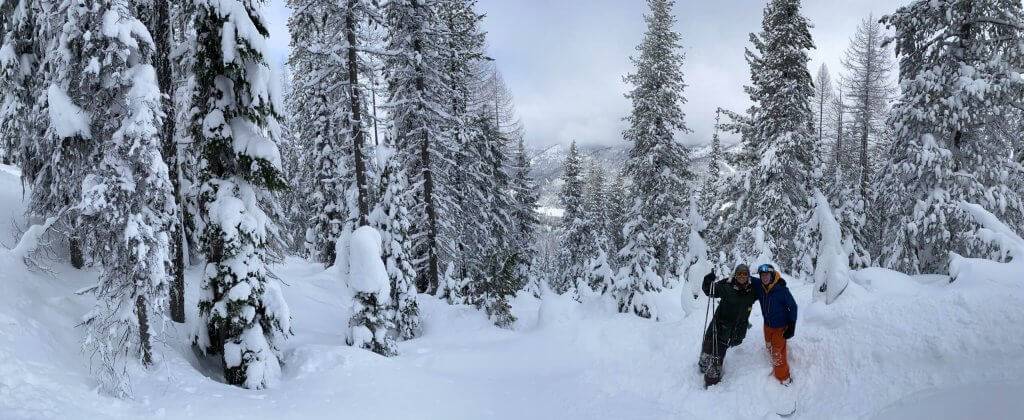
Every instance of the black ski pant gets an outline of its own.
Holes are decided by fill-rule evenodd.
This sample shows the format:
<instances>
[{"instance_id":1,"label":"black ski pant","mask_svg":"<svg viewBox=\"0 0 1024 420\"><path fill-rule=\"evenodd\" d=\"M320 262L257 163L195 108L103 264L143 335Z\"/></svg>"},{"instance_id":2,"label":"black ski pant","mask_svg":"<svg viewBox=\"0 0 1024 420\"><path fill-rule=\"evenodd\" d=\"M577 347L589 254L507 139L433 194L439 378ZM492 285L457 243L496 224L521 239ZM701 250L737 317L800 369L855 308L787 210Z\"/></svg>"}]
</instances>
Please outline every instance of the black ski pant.
<instances>
[{"instance_id":1,"label":"black ski pant","mask_svg":"<svg viewBox=\"0 0 1024 420\"><path fill-rule=\"evenodd\" d=\"M711 386L720 382L722 373L722 366L730 341L729 330L721 326L716 322L712 322L705 333L702 345L702 354L699 362L701 370L704 374L705 387Z\"/></svg>"}]
</instances>

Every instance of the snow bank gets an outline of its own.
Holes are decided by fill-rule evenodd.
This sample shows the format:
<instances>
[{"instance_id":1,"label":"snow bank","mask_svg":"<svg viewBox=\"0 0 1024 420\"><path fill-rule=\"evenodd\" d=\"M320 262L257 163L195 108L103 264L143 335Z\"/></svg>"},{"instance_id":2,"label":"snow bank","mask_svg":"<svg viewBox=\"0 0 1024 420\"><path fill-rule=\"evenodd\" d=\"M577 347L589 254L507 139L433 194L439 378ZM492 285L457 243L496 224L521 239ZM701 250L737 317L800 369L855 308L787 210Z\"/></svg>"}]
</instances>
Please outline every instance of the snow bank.
<instances>
[{"instance_id":1,"label":"snow bank","mask_svg":"<svg viewBox=\"0 0 1024 420\"><path fill-rule=\"evenodd\" d=\"M379 303L384 304L390 301L390 281L382 257L382 240L380 234L375 228L368 226L362 226L353 232L350 240L349 251L349 272L348 285L356 292L372 294L377 294Z\"/></svg>"}]
</instances>

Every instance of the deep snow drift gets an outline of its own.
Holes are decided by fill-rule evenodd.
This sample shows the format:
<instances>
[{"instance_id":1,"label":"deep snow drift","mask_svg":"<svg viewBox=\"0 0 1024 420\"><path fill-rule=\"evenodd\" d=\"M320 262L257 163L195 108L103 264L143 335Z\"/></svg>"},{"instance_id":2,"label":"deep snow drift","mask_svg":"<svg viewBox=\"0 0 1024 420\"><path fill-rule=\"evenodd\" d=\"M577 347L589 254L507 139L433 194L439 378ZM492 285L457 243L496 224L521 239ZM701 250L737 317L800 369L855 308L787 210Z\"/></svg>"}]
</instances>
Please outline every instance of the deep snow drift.
<instances>
[{"instance_id":1,"label":"deep snow drift","mask_svg":"<svg viewBox=\"0 0 1024 420\"><path fill-rule=\"evenodd\" d=\"M668 321L654 322L614 313L609 304L593 296L578 304L567 297L552 296L542 303L525 295L512 301L518 320L515 331L497 329L477 310L421 296L424 337L401 343L399 357L385 358L344 344L351 297L335 273L294 258L273 269L286 284L283 292L292 310L294 336L284 344L283 381L273 389L252 392L219 383L219 369L197 358L185 341L188 327L174 324L157 367L133 383L134 400L122 401L99 394L79 344L83 330L77 325L91 306L91 297L73 293L95 281L96 271L78 271L53 262L53 275L29 271L17 258L0 249L0 419L74 418L79 419L193 418L202 419L599 419L774 418L772 400L776 390L763 348L759 309L752 315L753 332L726 356L724 382L705 391L696 364L706 298L695 303L699 310L684 319L680 304L681 288L664 292L658 300ZM1024 407L1024 271L1016 279L964 274L952 285L944 276L911 277L881 269L852 271L853 281L833 305L811 304L811 286L799 280L790 280L802 317L790 346L798 418L934 419L1012 417ZM0 240L7 249L16 243L13 220L23 229L21 188L15 169L0 166ZM189 306L194 307L197 271L191 270Z\"/></svg>"}]
</instances>

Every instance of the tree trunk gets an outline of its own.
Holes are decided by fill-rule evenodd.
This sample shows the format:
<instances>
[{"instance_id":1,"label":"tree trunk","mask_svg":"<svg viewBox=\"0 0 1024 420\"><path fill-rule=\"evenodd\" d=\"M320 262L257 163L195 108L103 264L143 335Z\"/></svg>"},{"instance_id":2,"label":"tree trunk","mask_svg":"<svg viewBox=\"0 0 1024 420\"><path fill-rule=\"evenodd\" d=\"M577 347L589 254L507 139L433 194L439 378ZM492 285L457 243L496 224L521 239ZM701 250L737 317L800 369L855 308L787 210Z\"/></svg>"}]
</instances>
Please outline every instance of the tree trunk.
<instances>
[{"instance_id":1,"label":"tree trunk","mask_svg":"<svg viewBox=\"0 0 1024 420\"><path fill-rule=\"evenodd\" d=\"M144 366L148 366L152 365L152 352L150 340L150 329L146 304L144 297L140 294L136 300L136 314L138 321L140 341L140 348L142 355L142 362Z\"/></svg>"},{"instance_id":2,"label":"tree trunk","mask_svg":"<svg viewBox=\"0 0 1024 420\"><path fill-rule=\"evenodd\" d=\"M434 199L434 185L429 148L430 138L428 130L423 130L420 148L421 168L423 179L423 199L427 221L427 241L426 250L427 270L417 280L417 287L421 293L436 294L439 284L439 257L437 253L438 236L437 227L437 212ZM418 64L416 70L417 74L416 83L416 88L422 98L426 92L424 72L428 71ZM417 38L412 42L415 53L422 54L422 40ZM411 7L416 8L420 6L419 2L413 1ZM418 113L428 112L421 104Z\"/></svg>"},{"instance_id":3,"label":"tree trunk","mask_svg":"<svg viewBox=\"0 0 1024 420\"><path fill-rule=\"evenodd\" d=\"M169 293L171 318L174 322L185 323L184 287L184 223L182 219L184 208L181 202L178 150L175 137L175 118L173 77L170 59L172 38L169 0L155 0L150 27L155 45L154 64L157 75L157 80L164 99L163 104L164 117L161 138L163 159L168 168L174 196L173 209L174 207L176 225L171 228L170 252L171 264L169 270L172 280Z\"/></svg>"},{"instance_id":4,"label":"tree trunk","mask_svg":"<svg viewBox=\"0 0 1024 420\"><path fill-rule=\"evenodd\" d=\"M80 240L76 237L70 237L69 240L69 248L70 262L73 267L77 269L82 269L84 266L84 256Z\"/></svg>"},{"instance_id":5,"label":"tree trunk","mask_svg":"<svg viewBox=\"0 0 1024 420\"><path fill-rule=\"evenodd\" d=\"M346 16L346 36L348 44L347 58L348 66L348 76L351 110L349 117L353 140L353 152L356 175L357 193L357 199L360 225L368 225L369 205L366 166L363 150L365 142L365 137L363 126L358 71L358 64L356 26L356 6L357 0L348 0L348 6Z\"/></svg>"}]
</instances>

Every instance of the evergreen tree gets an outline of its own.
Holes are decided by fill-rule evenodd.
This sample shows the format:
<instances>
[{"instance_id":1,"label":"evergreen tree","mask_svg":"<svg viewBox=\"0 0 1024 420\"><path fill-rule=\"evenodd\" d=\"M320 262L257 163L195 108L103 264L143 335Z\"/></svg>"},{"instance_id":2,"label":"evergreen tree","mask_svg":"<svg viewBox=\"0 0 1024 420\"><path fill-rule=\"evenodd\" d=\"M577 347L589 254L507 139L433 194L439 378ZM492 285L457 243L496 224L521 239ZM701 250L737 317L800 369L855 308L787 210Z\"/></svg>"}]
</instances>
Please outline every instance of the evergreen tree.
<instances>
[{"instance_id":1,"label":"evergreen tree","mask_svg":"<svg viewBox=\"0 0 1024 420\"><path fill-rule=\"evenodd\" d=\"M31 111L34 104L33 98L39 87L38 78L34 76L40 61L36 22L39 3L28 0L9 0L0 4L0 162L8 165L20 163L20 151L23 142L32 138L32 119L24 117Z\"/></svg>"},{"instance_id":2,"label":"evergreen tree","mask_svg":"<svg viewBox=\"0 0 1024 420\"><path fill-rule=\"evenodd\" d=\"M720 123L721 109L716 110L715 128L707 158L708 162L704 180L700 185L699 206L700 215L709 223L709 229L718 218L718 204L720 200L721 188L721 183L723 182L722 169L724 164L723 159L723 153L720 136Z\"/></svg>"},{"instance_id":3,"label":"evergreen tree","mask_svg":"<svg viewBox=\"0 0 1024 420\"><path fill-rule=\"evenodd\" d=\"M386 72L389 93L388 110L392 117L400 161L409 172L409 180L414 192L416 205L411 209L415 242L412 261L416 261L417 287L420 292L434 293L438 290L442 273L452 263L454 230L452 215L457 214L453 194L444 178L449 175L457 153L448 128L454 125L450 114L452 96L451 88L441 69L447 69L445 50L451 47L447 39L447 31L439 15L441 4L438 0L395 0L387 3L384 10L388 29Z\"/></svg>"},{"instance_id":4,"label":"evergreen tree","mask_svg":"<svg viewBox=\"0 0 1024 420\"><path fill-rule=\"evenodd\" d=\"M607 226L608 230L607 234L610 242L608 259L611 266L617 267L618 261L617 254L625 245L625 238L623 233L630 201L625 177L619 170L612 181L609 185L607 194L608 200L607 210L608 220Z\"/></svg>"},{"instance_id":5,"label":"evergreen tree","mask_svg":"<svg viewBox=\"0 0 1024 420\"><path fill-rule=\"evenodd\" d=\"M592 159L589 164L589 168L585 180L584 215L588 219L586 224L590 227L591 241L594 247L607 251L610 249L608 206L607 186L605 182L605 175L604 170L596 160Z\"/></svg>"},{"instance_id":6,"label":"evergreen tree","mask_svg":"<svg viewBox=\"0 0 1024 420\"><path fill-rule=\"evenodd\" d=\"M1005 118L1020 101L1020 90L1024 81L1018 75L1024 55L1024 5L1014 0L946 0L942 1L914 1L881 20L896 33L893 41L900 64L901 95L893 110L891 123L895 128L895 138L889 152L891 172L882 184L891 189L883 195L889 199L879 207L892 210L885 236L890 239L883 253L887 267L910 273L939 272L946 269L949 252L977 255L990 249L968 234L972 224L957 203L965 201L997 210L996 216L1013 220L1022 208L1020 192L1012 189L1010 151L1012 146L995 135L992 122Z\"/></svg>"},{"instance_id":7,"label":"evergreen tree","mask_svg":"<svg viewBox=\"0 0 1024 420\"><path fill-rule=\"evenodd\" d=\"M413 242L410 236L412 221L408 210L412 203L407 177L403 169L394 157L384 155L385 166L380 179L380 198L370 216L371 225L379 231L382 238L382 256L390 281L390 315L395 331L394 335L400 340L415 338L421 333L421 325L415 287L416 276L411 259L411 246Z\"/></svg>"},{"instance_id":8,"label":"evergreen tree","mask_svg":"<svg viewBox=\"0 0 1024 420\"><path fill-rule=\"evenodd\" d=\"M539 222L537 211L538 194L535 182L531 175L531 165L523 139L520 135L514 158L514 164L512 180L513 208L512 216L516 233L514 248L519 252L519 274L523 282L522 287L528 282L527 278L532 270L535 253L534 244L537 234Z\"/></svg>"},{"instance_id":9,"label":"evergreen tree","mask_svg":"<svg viewBox=\"0 0 1024 420\"><path fill-rule=\"evenodd\" d=\"M746 89L754 104L749 111L750 131L743 141L744 153L748 158L730 197L734 210L724 225L723 238L733 238L732 252L749 256L761 250L749 249L750 242L742 238L741 231L754 232L759 225L765 235L761 243L779 246L773 252L780 262L798 264L799 256L798 224L810 210L809 190L816 184L816 162L819 147L814 138L814 115L809 106L815 90L807 67L809 49L813 48L808 22L800 13L800 0L771 0L764 10L763 31L750 35L755 51L747 50L747 60L751 70L752 84Z\"/></svg>"},{"instance_id":10,"label":"evergreen tree","mask_svg":"<svg viewBox=\"0 0 1024 420\"><path fill-rule=\"evenodd\" d=\"M88 140L93 138L90 116L81 106L92 102L100 85L95 80L101 70L98 62L91 59L102 55L99 51L103 44L90 32L90 28L100 27L96 21L103 19L92 7L84 7L76 1L65 0L52 5L59 32L54 34L36 33L35 42L46 43L44 63L40 65L45 75L46 85L39 92L40 103L34 108L33 116L42 118L46 125L30 132L30 137L23 138L22 153L26 160L23 166L23 178L33 188L28 211L33 216L44 218L63 214L69 217L61 219L68 241L70 262L76 269L85 266L85 248L75 206L81 198L81 186L86 174L97 162L96 143ZM42 138L32 142L32 132L44 132ZM44 9L38 9L36 13L43 13Z\"/></svg>"},{"instance_id":11,"label":"evergreen tree","mask_svg":"<svg viewBox=\"0 0 1024 420\"><path fill-rule=\"evenodd\" d=\"M346 341L348 345L364 348L384 356L393 356L398 354L394 338L394 319L392 309L389 273L382 259L382 237L374 227L362 226L351 234L348 259L351 266L347 276L349 288L354 292L352 316L349 322L350 329Z\"/></svg>"},{"instance_id":12,"label":"evergreen tree","mask_svg":"<svg viewBox=\"0 0 1024 420\"><path fill-rule=\"evenodd\" d=\"M561 273L551 288L558 293L564 293L574 287L583 275L586 262L593 254L590 229L587 223L585 196L585 186L582 170L583 162L574 140L570 146L564 165L563 176L563 184L560 192L559 199L564 210L562 221L560 240L559 268Z\"/></svg>"},{"instance_id":13,"label":"evergreen tree","mask_svg":"<svg viewBox=\"0 0 1024 420\"><path fill-rule=\"evenodd\" d=\"M126 0L101 0L93 3L86 14L78 15L81 30L98 35L89 39L81 57L87 61L102 64L88 67L89 71L70 75L69 85L91 92L91 98L81 110L89 117L89 131L94 139L101 142L99 164L86 176L77 214L94 261L101 265L102 271L97 287L95 308L86 318L85 349L98 359L104 387L120 397L130 393L127 377L130 365L137 362L147 366L154 362L153 348L165 316L169 278L167 271L170 261L169 237L166 232L174 217L172 186L162 157L160 132L162 128L161 93L151 61L155 46L145 26L136 18L134 5ZM69 122L56 120L57 126Z\"/></svg>"},{"instance_id":14,"label":"evergreen tree","mask_svg":"<svg viewBox=\"0 0 1024 420\"><path fill-rule=\"evenodd\" d=\"M168 1L141 1L140 18L148 18L147 25L152 36L154 46L153 63L160 92L165 93L160 105L164 115L160 132L162 158L167 167L172 193L168 205L173 214L171 216L172 222L168 226L170 236L169 245L169 273L171 277L169 304L171 317L174 322L185 323L185 254L185 210L179 174L182 170L178 140L176 136L176 111L174 98L176 97L175 73L172 63L172 48L175 44L172 13L181 7Z\"/></svg>"},{"instance_id":15,"label":"evergreen tree","mask_svg":"<svg viewBox=\"0 0 1024 420\"><path fill-rule=\"evenodd\" d=\"M347 45L347 10L341 3L318 0L289 0L289 7L295 11L289 19L292 47L289 63L295 76L289 102L293 113L291 118L301 122L292 128L305 145L307 173L311 190L307 191L307 207L316 209L307 233L310 256L328 266L334 265L337 259L336 244L345 232L353 229L358 210L352 204L355 188L352 134L354 130L347 119L353 110L349 99L349 61L338 45Z\"/></svg>"},{"instance_id":16,"label":"evergreen tree","mask_svg":"<svg viewBox=\"0 0 1024 420\"><path fill-rule=\"evenodd\" d=\"M677 132L689 132L681 106L686 102L683 93L686 86L681 69L684 57L679 36L673 29L675 18L672 14L673 0L649 0L650 13L644 17L648 27L641 44L637 48L640 57L631 58L636 70L624 79L634 87L627 97L632 100L633 107L624 136L632 145L624 170L632 179L625 231L625 247L619 252L623 267L619 270L614 293L621 312L632 312L640 316L657 318L657 311L644 295L658 291L677 276L684 244L678 239L685 236L686 194L693 176L690 169L690 150L676 142L674 137Z\"/></svg>"},{"instance_id":17,"label":"evergreen tree","mask_svg":"<svg viewBox=\"0 0 1024 420\"><path fill-rule=\"evenodd\" d=\"M277 282L270 277L266 265L268 245L275 226L261 207L267 192L284 188L279 151L276 144L278 111L269 84L271 79L265 51L268 27L262 13L262 2L235 3L233 7L226 3L203 0L189 0L187 12L191 15L196 37L192 60L194 77L192 135L201 156L199 164L199 215L202 231L201 252L206 261L199 304L199 321L192 340L205 354L222 356L226 382L252 389L264 388L277 382L280 375L278 345L290 332L289 313Z\"/></svg>"}]
</instances>

